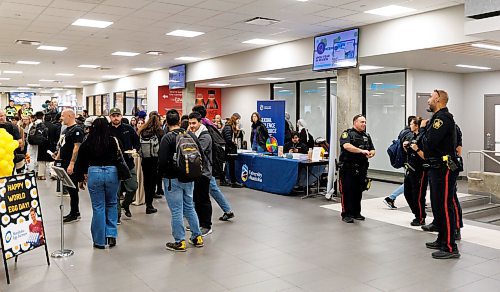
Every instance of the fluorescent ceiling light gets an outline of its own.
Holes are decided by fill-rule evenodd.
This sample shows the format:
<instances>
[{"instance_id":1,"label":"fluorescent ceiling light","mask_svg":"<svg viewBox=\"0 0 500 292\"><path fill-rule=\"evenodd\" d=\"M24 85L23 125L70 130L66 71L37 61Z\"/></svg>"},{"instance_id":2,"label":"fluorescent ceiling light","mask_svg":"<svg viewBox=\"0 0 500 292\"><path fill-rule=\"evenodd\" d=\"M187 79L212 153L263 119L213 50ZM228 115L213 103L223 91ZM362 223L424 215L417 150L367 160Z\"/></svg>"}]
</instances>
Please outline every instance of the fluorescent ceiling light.
<instances>
[{"instance_id":1,"label":"fluorescent ceiling light","mask_svg":"<svg viewBox=\"0 0 500 292\"><path fill-rule=\"evenodd\" d=\"M500 46L493 45L480 43L475 43L477 44L473 44L470 46L481 48L487 49L500 51Z\"/></svg>"},{"instance_id":2,"label":"fluorescent ceiling light","mask_svg":"<svg viewBox=\"0 0 500 292\"><path fill-rule=\"evenodd\" d=\"M79 65L78 67L83 68L88 68L95 69L100 67L100 65L93 65L81 64L83 65Z\"/></svg>"},{"instance_id":3,"label":"fluorescent ceiling light","mask_svg":"<svg viewBox=\"0 0 500 292\"><path fill-rule=\"evenodd\" d=\"M60 76L74 76L74 74L70 73L58 73L55 75Z\"/></svg>"},{"instance_id":4,"label":"fluorescent ceiling light","mask_svg":"<svg viewBox=\"0 0 500 292\"><path fill-rule=\"evenodd\" d=\"M192 31L184 30L175 30L173 31L168 33L165 35L173 36L186 37L190 38L202 35L205 33L203 32Z\"/></svg>"},{"instance_id":5,"label":"fluorescent ceiling light","mask_svg":"<svg viewBox=\"0 0 500 292\"><path fill-rule=\"evenodd\" d=\"M41 85L39 84L27 84L27 86L34 87L38 87Z\"/></svg>"},{"instance_id":6,"label":"fluorescent ceiling light","mask_svg":"<svg viewBox=\"0 0 500 292\"><path fill-rule=\"evenodd\" d=\"M17 61L16 64L31 65L36 65L40 64L40 62L36 61Z\"/></svg>"},{"instance_id":7,"label":"fluorescent ceiling light","mask_svg":"<svg viewBox=\"0 0 500 292\"><path fill-rule=\"evenodd\" d=\"M64 51L68 48L66 47L54 46L42 45L37 48L39 50L60 51Z\"/></svg>"},{"instance_id":8,"label":"fluorescent ceiling light","mask_svg":"<svg viewBox=\"0 0 500 292\"><path fill-rule=\"evenodd\" d=\"M380 66L365 65L361 65L360 67L359 65L359 70L363 71L368 70L372 70L385 68Z\"/></svg>"},{"instance_id":9,"label":"fluorescent ceiling light","mask_svg":"<svg viewBox=\"0 0 500 292\"><path fill-rule=\"evenodd\" d=\"M16 71L6 70L5 71L1 71L5 74L21 74L24 72L20 71Z\"/></svg>"},{"instance_id":10,"label":"fluorescent ceiling light","mask_svg":"<svg viewBox=\"0 0 500 292\"><path fill-rule=\"evenodd\" d=\"M55 82L55 80L41 79L38 81L43 82Z\"/></svg>"},{"instance_id":11,"label":"fluorescent ceiling light","mask_svg":"<svg viewBox=\"0 0 500 292\"><path fill-rule=\"evenodd\" d=\"M298 2L307 2L310 0L295 0Z\"/></svg>"},{"instance_id":12,"label":"fluorescent ceiling light","mask_svg":"<svg viewBox=\"0 0 500 292\"><path fill-rule=\"evenodd\" d=\"M158 70L154 68L134 68L131 70L136 71L142 71L144 72Z\"/></svg>"},{"instance_id":13,"label":"fluorescent ceiling light","mask_svg":"<svg viewBox=\"0 0 500 292\"><path fill-rule=\"evenodd\" d=\"M416 9L395 5L391 5L367 11L363 12L365 13L377 15L384 16L391 16L398 15L411 12L416 11Z\"/></svg>"},{"instance_id":14,"label":"fluorescent ceiling light","mask_svg":"<svg viewBox=\"0 0 500 292\"><path fill-rule=\"evenodd\" d=\"M491 68L487 67L479 66L469 65L459 64L455 66L457 67L473 69L486 70L491 70Z\"/></svg>"},{"instance_id":15,"label":"fluorescent ceiling light","mask_svg":"<svg viewBox=\"0 0 500 292\"><path fill-rule=\"evenodd\" d=\"M12 79L10 78L4 77L0 77L0 80L5 80L6 81Z\"/></svg>"},{"instance_id":16,"label":"fluorescent ceiling light","mask_svg":"<svg viewBox=\"0 0 500 292\"><path fill-rule=\"evenodd\" d=\"M242 42L243 43L248 44L265 45L277 43L277 41L273 40L266 39L262 39L256 38L257 39L253 39Z\"/></svg>"},{"instance_id":17,"label":"fluorescent ceiling light","mask_svg":"<svg viewBox=\"0 0 500 292\"><path fill-rule=\"evenodd\" d=\"M66 85L63 87L68 88L77 88L80 86L72 85Z\"/></svg>"},{"instance_id":18,"label":"fluorescent ceiling light","mask_svg":"<svg viewBox=\"0 0 500 292\"><path fill-rule=\"evenodd\" d=\"M113 24L113 22L105 21L94 20L86 19L79 19L72 23L72 25L79 26L91 27L98 28L105 28Z\"/></svg>"},{"instance_id":19,"label":"fluorescent ceiling light","mask_svg":"<svg viewBox=\"0 0 500 292\"><path fill-rule=\"evenodd\" d=\"M122 77L124 76L118 75L106 75L102 76L103 78L108 79L117 79Z\"/></svg>"},{"instance_id":20,"label":"fluorescent ceiling light","mask_svg":"<svg viewBox=\"0 0 500 292\"><path fill-rule=\"evenodd\" d=\"M230 86L232 84L224 83L212 83L214 84L209 84L209 86L222 87L226 86Z\"/></svg>"},{"instance_id":21,"label":"fluorescent ceiling light","mask_svg":"<svg viewBox=\"0 0 500 292\"><path fill-rule=\"evenodd\" d=\"M112 54L112 55L117 56L124 56L131 57L139 55L140 53L133 52L117 51L113 53Z\"/></svg>"},{"instance_id":22,"label":"fluorescent ceiling light","mask_svg":"<svg viewBox=\"0 0 500 292\"><path fill-rule=\"evenodd\" d=\"M81 81L82 84L91 84L96 83L99 81Z\"/></svg>"},{"instance_id":23,"label":"fluorescent ceiling light","mask_svg":"<svg viewBox=\"0 0 500 292\"><path fill-rule=\"evenodd\" d=\"M197 61L201 60L201 58L195 57L184 56L182 57L176 58L176 60L187 61Z\"/></svg>"},{"instance_id":24,"label":"fluorescent ceiling light","mask_svg":"<svg viewBox=\"0 0 500 292\"><path fill-rule=\"evenodd\" d=\"M165 54L165 52L161 51L150 51L146 52L146 54L151 55L157 56Z\"/></svg>"},{"instance_id":25,"label":"fluorescent ceiling light","mask_svg":"<svg viewBox=\"0 0 500 292\"><path fill-rule=\"evenodd\" d=\"M286 79L287 78L273 77L266 77L262 78L258 78L258 80L270 81L274 81Z\"/></svg>"},{"instance_id":26,"label":"fluorescent ceiling light","mask_svg":"<svg viewBox=\"0 0 500 292\"><path fill-rule=\"evenodd\" d=\"M55 91L61 91L64 89L60 88L53 88L50 90Z\"/></svg>"}]
</instances>

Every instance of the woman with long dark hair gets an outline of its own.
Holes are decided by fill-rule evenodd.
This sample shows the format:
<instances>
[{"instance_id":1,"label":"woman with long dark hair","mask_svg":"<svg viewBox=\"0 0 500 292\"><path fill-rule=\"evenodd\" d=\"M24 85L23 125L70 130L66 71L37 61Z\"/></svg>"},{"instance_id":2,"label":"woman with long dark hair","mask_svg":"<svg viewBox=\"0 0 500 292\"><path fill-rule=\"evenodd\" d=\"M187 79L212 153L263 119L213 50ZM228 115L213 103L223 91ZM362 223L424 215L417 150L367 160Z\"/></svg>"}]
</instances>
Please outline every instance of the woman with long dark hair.
<instances>
[{"instance_id":1,"label":"woman with long dark hair","mask_svg":"<svg viewBox=\"0 0 500 292\"><path fill-rule=\"evenodd\" d=\"M83 174L84 178L80 185L81 189L87 181L92 205L93 213L91 225L91 230L94 246L95 248L104 249L107 243L111 247L116 246L118 213L117 202L117 194L120 183L116 166L120 153L120 149L118 140L110 136L109 124L106 118L100 117L93 122L86 140L80 145L76 166L77 173Z\"/></svg>"},{"instance_id":2,"label":"woman with long dark hair","mask_svg":"<svg viewBox=\"0 0 500 292\"><path fill-rule=\"evenodd\" d=\"M269 137L269 135L267 129L263 123L262 122L259 113L255 112L254 112L251 117L252 126L251 137L251 141L250 139L252 150L260 153L265 152L266 152L266 142Z\"/></svg>"},{"instance_id":3,"label":"woman with long dark hair","mask_svg":"<svg viewBox=\"0 0 500 292\"><path fill-rule=\"evenodd\" d=\"M238 148L234 140L234 134L239 131L239 121L241 117L238 113L234 113L226 124L223 128L222 132L225 142L225 149L227 160L226 165L226 169L229 165L229 170L231 183L231 187L235 188L239 188L244 187L236 181L235 168L235 161ZM221 186L227 186L229 185L226 181L224 174L221 178ZM226 170L223 172L226 173Z\"/></svg>"},{"instance_id":4,"label":"woman with long dark hair","mask_svg":"<svg viewBox=\"0 0 500 292\"><path fill-rule=\"evenodd\" d=\"M137 131L140 138L141 147L140 152L142 159L141 165L143 173L143 181L145 194L146 210L146 214L150 214L158 212L153 205L153 199L155 195L155 189L159 176L157 171L158 159L158 153L160 142L165 133L162 128L161 119L157 112L151 112L149 118L146 123Z\"/></svg>"}]
</instances>

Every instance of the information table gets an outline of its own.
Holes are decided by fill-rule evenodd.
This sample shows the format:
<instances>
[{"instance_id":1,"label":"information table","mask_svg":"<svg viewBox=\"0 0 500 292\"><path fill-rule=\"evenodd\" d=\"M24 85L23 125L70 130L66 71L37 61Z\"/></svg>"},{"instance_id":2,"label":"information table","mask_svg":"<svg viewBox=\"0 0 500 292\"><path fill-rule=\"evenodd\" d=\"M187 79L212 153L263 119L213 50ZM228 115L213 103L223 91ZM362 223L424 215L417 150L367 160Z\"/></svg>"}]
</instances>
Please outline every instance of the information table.
<instances>
[{"instance_id":1,"label":"information table","mask_svg":"<svg viewBox=\"0 0 500 292\"><path fill-rule=\"evenodd\" d=\"M293 159L282 158L274 156L259 155L254 153L239 153L235 163L236 180L249 188L282 195L290 195L295 185L306 185L307 180L309 184L316 182L320 174L323 172L328 161L324 163L319 163L307 168L303 167L306 162Z\"/></svg>"}]
</instances>

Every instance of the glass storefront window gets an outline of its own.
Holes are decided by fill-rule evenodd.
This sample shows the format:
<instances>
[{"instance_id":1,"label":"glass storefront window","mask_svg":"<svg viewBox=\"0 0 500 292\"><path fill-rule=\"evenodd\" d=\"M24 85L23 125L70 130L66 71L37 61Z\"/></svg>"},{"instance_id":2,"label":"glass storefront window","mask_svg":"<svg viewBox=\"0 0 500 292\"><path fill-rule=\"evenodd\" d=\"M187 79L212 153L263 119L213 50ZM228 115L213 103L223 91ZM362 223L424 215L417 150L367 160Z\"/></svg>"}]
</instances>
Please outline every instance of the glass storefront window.
<instances>
[{"instance_id":1,"label":"glass storefront window","mask_svg":"<svg viewBox=\"0 0 500 292\"><path fill-rule=\"evenodd\" d=\"M295 81L290 83L275 84L273 85L274 95L274 100L285 100L285 111L290 114L290 120L294 128L296 127L296 85Z\"/></svg>"},{"instance_id":2,"label":"glass storefront window","mask_svg":"<svg viewBox=\"0 0 500 292\"><path fill-rule=\"evenodd\" d=\"M101 104L102 96L100 95L98 95L94 97L95 99L95 115L99 116L102 115L102 109Z\"/></svg>"},{"instance_id":3,"label":"glass storefront window","mask_svg":"<svg viewBox=\"0 0 500 292\"><path fill-rule=\"evenodd\" d=\"M385 154L385 150L390 144L392 140L396 139L401 130L405 127L405 103L406 85L405 87L406 72L397 72L393 73L386 73L370 75L365 75L365 86L367 130L371 137L378 154L374 158L370 160L370 168L376 170L395 171L390 163L388 155Z\"/></svg>"},{"instance_id":4,"label":"glass storefront window","mask_svg":"<svg viewBox=\"0 0 500 292\"><path fill-rule=\"evenodd\" d=\"M87 96L87 106L88 114L90 115L94 115L94 96Z\"/></svg>"},{"instance_id":5,"label":"glass storefront window","mask_svg":"<svg viewBox=\"0 0 500 292\"><path fill-rule=\"evenodd\" d=\"M328 114L326 92L327 80L312 80L310 81L305 81L300 83L300 118L305 121L310 134L312 135L314 139L321 137L326 138L326 117Z\"/></svg>"},{"instance_id":6,"label":"glass storefront window","mask_svg":"<svg viewBox=\"0 0 500 292\"><path fill-rule=\"evenodd\" d=\"M125 92L125 103L126 107L124 115L135 115L136 111L135 102L135 95L136 91L129 91Z\"/></svg>"},{"instance_id":7,"label":"glass storefront window","mask_svg":"<svg viewBox=\"0 0 500 292\"><path fill-rule=\"evenodd\" d=\"M113 107L119 108L119 109L123 110L124 100L124 93L122 92L117 92L114 94L114 98Z\"/></svg>"},{"instance_id":8,"label":"glass storefront window","mask_svg":"<svg viewBox=\"0 0 500 292\"><path fill-rule=\"evenodd\" d=\"M102 95L102 115L107 116L109 115L110 105L109 94L104 94L106 95Z\"/></svg>"},{"instance_id":9,"label":"glass storefront window","mask_svg":"<svg viewBox=\"0 0 500 292\"><path fill-rule=\"evenodd\" d=\"M142 110L147 112L147 89L137 90L137 103L138 111L140 111Z\"/></svg>"}]
</instances>

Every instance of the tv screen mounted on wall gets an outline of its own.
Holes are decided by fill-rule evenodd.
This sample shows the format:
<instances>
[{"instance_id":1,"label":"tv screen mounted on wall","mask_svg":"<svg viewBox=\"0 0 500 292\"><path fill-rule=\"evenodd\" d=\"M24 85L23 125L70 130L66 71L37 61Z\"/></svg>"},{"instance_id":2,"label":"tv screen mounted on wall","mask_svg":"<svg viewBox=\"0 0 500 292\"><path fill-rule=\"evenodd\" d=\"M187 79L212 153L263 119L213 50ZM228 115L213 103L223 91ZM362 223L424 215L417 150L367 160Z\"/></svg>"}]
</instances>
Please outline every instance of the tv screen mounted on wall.
<instances>
[{"instance_id":1,"label":"tv screen mounted on wall","mask_svg":"<svg viewBox=\"0 0 500 292\"><path fill-rule=\"evenodd\" d=\"M355 68L358 64L359 32L359 28L352 29L346 30L321 35L314 37L313 67L313 71L319 71L340 69L347 68Z\"/></svg>"},{"instance_id":2,"label":"tv screen mounted on wall","mask_svg":"<svg viewBox=\"0 0 500 292\"><path fill-rule=\"evenodd\" d=\"M183 65L179 65L172 67L169 68L169 89L184 89L186 85L186 66L184 63Z\"/></svg>"}]
</instances>

